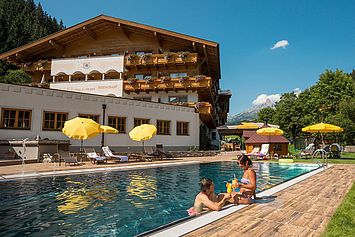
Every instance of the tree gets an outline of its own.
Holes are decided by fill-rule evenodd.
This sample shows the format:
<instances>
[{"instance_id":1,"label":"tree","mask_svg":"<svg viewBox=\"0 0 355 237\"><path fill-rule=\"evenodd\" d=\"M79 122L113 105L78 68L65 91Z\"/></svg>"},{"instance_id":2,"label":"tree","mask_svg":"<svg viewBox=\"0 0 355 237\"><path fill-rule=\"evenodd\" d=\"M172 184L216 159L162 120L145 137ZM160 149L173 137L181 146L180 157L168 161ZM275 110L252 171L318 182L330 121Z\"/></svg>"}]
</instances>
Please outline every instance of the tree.
<instances>
[{"instance_id":1,"label":"tree","mask_svg":"<svg viewBox=\"0 0 355 237\"><path fill-rule=\"evenodd\" d=\"M270 107L265 107L267 108L263 108L258 112L258 116L257 121L260 122L264 122L267 118L268 122L272 123L274 122L273 117L276 111L274 108Z\"/></svg>"},{"instance_id":2,"label":"tree","mask_svg":"<svg viewBox=\"0 0 355 237\"><path fill-rule=\"evenodd\" d=\"M33 41L62 29L65 28L62 21L58 24L57 20L51 17L43 10L41 5L36 6L33 0L0 0L0 53L7 51ZM0 60L0 75L2 82L8 81L8 77L4 78L8 73L8 70L14 70L18 68L11 66Z\"/></svg>"},{"instance_id":3,"label":"tree","mask_svg":"<svg viewBox=\"0 0 355 237\"><path fill-rule=\"evenodd\" d=\"M0 82L12 84L27 84L32 82L31 77L28 75L22 70L18 69L19 70L9 70L6 76L0 77Z\"/></svg>"},{"instance_id":4,"label":"tree","mask_svg":"<svg viewBox=\"0 0 355 237\"><path fill-rule=\"evenodd\" d=\"M321 74L317 83L304 91L297 96L293 93L287 93L283 94L280 101L276 103L274 113L272 117L273 122L279 125L285 132L286 136L294 138L302 135L301 130L305 126L322 122L326 122L341 126L345 131L340 135L341 141L347 144L355 144L354 138L355 124L355 86L354 69L352 73L346 73L340 70L331 71L327 70Z\"/></svg>"}]
</instances>

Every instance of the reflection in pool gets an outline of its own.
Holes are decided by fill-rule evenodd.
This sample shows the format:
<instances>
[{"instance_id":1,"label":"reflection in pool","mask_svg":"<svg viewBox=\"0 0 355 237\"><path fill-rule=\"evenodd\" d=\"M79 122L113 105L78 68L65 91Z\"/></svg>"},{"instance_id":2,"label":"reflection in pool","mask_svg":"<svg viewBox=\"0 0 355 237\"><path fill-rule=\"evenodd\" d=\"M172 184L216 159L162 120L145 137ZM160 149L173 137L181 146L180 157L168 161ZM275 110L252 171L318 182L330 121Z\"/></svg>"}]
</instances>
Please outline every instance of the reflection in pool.
<instances>
[{"instance_id":1,"label":"reflection in pool","mask_svg":"<svg viewBox=\"0 0 355 237\"><path fill-rule=\"evenodd\" d=\"M215 183L216 192L225 192L225 181L233 179L234 173L238 178L242 177L242 171L235 162L214 162L211 163L174 166L115 172L106 172L77 175L51 177L13 181L0 181L0 236L75 236L133 236L187 216L186 210L193 204L194 198L199 191L199 181L201 177L210 177ZM318 165L305 165L269 163L257 163L253 166L257 175L258 192L304 173L316 169Z\"/></svg>"}]
</instances>

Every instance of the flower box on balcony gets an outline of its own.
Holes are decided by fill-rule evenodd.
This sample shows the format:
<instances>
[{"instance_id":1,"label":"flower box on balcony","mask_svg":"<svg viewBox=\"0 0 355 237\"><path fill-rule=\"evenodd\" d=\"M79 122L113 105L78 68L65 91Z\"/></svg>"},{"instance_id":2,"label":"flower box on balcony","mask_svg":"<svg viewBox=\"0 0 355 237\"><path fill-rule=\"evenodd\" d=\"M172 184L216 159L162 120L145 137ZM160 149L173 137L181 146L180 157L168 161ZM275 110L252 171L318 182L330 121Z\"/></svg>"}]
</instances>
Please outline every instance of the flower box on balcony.
<instances>
[{"instance_id":1,"label":"flower box on balcony","mask_svg":"<svg viewBox=\"0 0 355 237\"><path fill-rule=\"evenodd\" d=\"M197 75L196 74L195 79L197 82L200 81L204 80L206 77L207 76L201 75Z\"/></svg>"},{"instance_id":2,"label":"flower box on balcony","mask_svg":"<svg viewBox=\"0 0 355 237\"><path fill-rule=\"evenodd\" d=\"M180 83L186 83L188 81L189 77L187 76L182 76L184 77L180 77L179 80Z\"/></svg>"},{"instance_id":3,"label":"flower box on balcony","mask_svg":"<svg viewBox=\"0 0 355 237\"><path fill-rule=\"evenodd\" d=\"M160 82L165 83L172 81L170 80L172 79L168 76L164 76L160 77Z\"/></svg>"},{"instance_id":4,"label":"flower box on balcony","mask_svg":"<svg viewBox=\"0 0 355 237\"><path fill-rule=\"evenodd\" d=\"M136 83L137 83L138 79L134 78L129 78L128 81L128 83L132 85Z\"/></svg>"},{"instance_id":5,"label":"flower box on balcony","mask_svg":"<svg viewBox=\"0 0 355 237\"><path fill-rule=\"evenodd\" d=\"M129 55L128 55L127 59L130 64L134 64L138 63L139 59L139 56L136 54L131 54Z\"/></svg>"},{"instance_id":6,"label":"flower box on balcony","mask_svg":"<svg viewBox=\"0 0 355 237\"><path fill-rule=\"evenodd\" d=\"M141 57L141 62L145 64L153 63L153 58L151 54L143 54Z\"/></svg>"}]
</instances>

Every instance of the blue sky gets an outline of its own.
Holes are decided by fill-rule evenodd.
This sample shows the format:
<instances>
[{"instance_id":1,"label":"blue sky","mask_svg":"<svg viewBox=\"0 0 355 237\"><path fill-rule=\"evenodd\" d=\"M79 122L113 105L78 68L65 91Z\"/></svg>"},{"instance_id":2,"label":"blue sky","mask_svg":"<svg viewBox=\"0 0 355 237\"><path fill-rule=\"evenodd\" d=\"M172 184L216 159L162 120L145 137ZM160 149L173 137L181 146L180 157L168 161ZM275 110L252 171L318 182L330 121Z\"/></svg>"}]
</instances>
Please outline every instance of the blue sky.
<instances>
[{"instance_id":1,"label":"blue sky","mask_svg":"<svg viewBox=\"0 0 355 237\"><path fill-rule=\"evenodd\" d=\"M242 111L252 106L252 102L261 94L272 95L291 91L298 87L302 90L316 83L320 74L326 69L342 69L347 72L355 68L355 1L347 0L235 0L228 1L194 0L167 1L163 0L137 0L133 1L107 0L63 0L59 1L47 0L35 1L41 2L42 6L50 15L63 20L64 24L68 27L98 15L104 14L166 29L218 42L220 46L221 66L222 74L221 85L222 89L230 89L233 93L230 110L232 115ZM271 49L275 43L282 40L286 40L290 43L284 48Z\"/></svg>"}]
</instances>

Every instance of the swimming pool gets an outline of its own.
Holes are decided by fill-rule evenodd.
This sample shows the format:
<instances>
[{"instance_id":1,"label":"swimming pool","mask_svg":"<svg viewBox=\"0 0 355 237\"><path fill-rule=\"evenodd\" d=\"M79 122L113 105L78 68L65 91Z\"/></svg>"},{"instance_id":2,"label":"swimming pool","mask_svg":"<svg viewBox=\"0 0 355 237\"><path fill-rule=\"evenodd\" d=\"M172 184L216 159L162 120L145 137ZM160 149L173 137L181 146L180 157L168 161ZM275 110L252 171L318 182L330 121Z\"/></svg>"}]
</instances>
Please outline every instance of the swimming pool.
<instances>
[{"instance_id":1,"label":"swimming pool","mask_svg":"<svg viewBox=\"0 0 355 237\"><path fill-rule=\"evenodd\" d=\"M215 162L211 163L196 164L114 172L102 172L78 175L49 177L43 178L0 182L0 236L20 236L24 235L41 236L133 236L187 216L186 210L192 205L199 188L198 183L201 177L209 177L214 179L216 192L225 192L225 186L224 181L232 179L234 174L240 178L242 173L235 162ZM316 169L318 165L264 163L255 163L254 167L258 178L258 192L300 175Z\"/></svg>"}]
</instances>

